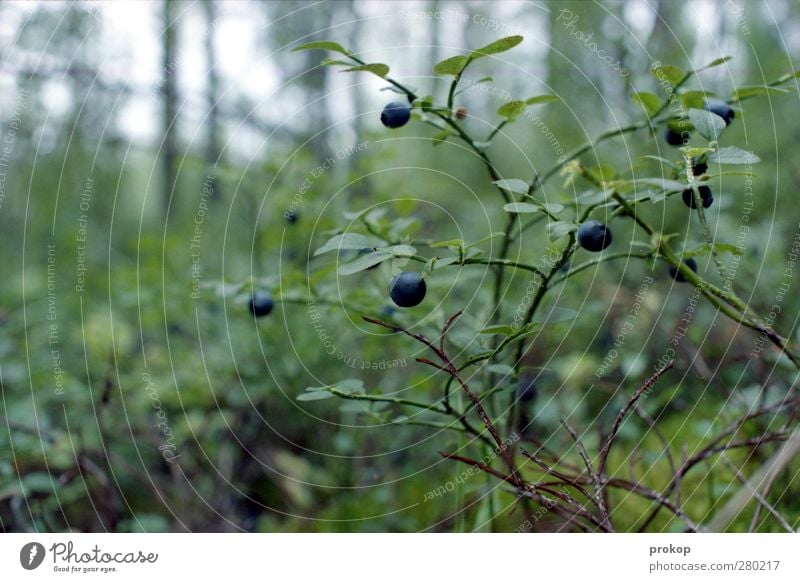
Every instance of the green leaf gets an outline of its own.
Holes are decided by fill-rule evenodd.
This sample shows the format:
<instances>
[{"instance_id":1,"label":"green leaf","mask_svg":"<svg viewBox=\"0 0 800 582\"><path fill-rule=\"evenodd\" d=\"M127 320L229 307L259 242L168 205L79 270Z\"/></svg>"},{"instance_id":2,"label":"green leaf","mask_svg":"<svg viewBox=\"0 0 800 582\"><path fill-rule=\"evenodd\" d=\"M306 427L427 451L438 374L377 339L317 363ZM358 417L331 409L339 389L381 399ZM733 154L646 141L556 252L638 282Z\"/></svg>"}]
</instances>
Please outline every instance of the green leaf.
<instances>
[{"instance_id":1,"label":"green leaf","mask_svg":"<svg viewBox=\"0 0 800 582\"><path fill-rule=\"evenodd\" d=\"M338 273L344 276L349 275L366 270L385 261L393 256L393 254L384 250L378 250L370 253L365 254L350 262L343 265L338 269Z\"/></svg>"},{"instance_id":2,"label":"green leaf","mask_svg":"<svg viewBox=\"0 0 800 582\"><path fill-rule=\"evenodd\" d=\"M686 188L686 184L675 180L671 180L657 177L652 178L644 178L638 179L633 182L636 185L643 184L657 187L660 190L669 192L680 191Z\"/></svg>"},{"instance_id":3,"label":"green leaf","mask_svg":"<svg viewBox=\"0 0 800 582\"><path fill-rule=\"evenodd\" d=\"M555 95L547 95L542 95L531 97L525 100L525 103L528 105L540 104L545 103L556 101L560 101L559 97Z\"/></svg>"},{"instance_id":4,"label":"green leaf","mask_svg":"<svg viewBox=\"0 0 800 582\"><path fill-rule=\"evenodd\" d=\"M643 108L647 116L650 117L660 109L661 105L661 99L653 93L649 92L637 92L632 95L632 99L640 104Z\"/></svg>"},{"instance_id":5,"label":"green leaf","mask_svg":"<svg viewBox=\"0 0 800 582\"><path fill-rule=\"evenodd\" d=\"M714 95L711 93L706 91L690 90L679 93L678 98L685 109L689 109L693 108L700 109L704 109L707 98Z\"/></svg>"},{"instance_id":6,"label":"green leaf","mask_svg":"<svg viewBox=\"0 0 800 582\"><path fill-rule=\"evenodd\" d=\"M370 72L382 78L386 77L390 71L390 69L388 65L381 63L371 63L369 64L360 65L345 69L345 72L352 72L365 71Z\"/></svg>"},{"instance_id":7,"label":"green leaf","mask_svg":"<svg viewBox=\"0 0 800 582\"><path fill-rule=\"evenodd\" d=\"M502 237L506 236L505 232L496 231L478 240L468 244L463 248L468 249L476 246L495 238Z\"/></svg>"},{"instance_id":8,"label":"green leaf","mask_svg":"<svg viewBox=\"0 0 800 582\"><path fill-rule=\"evenodd\" d=\"M660 81L663 80L669 83L673 88L684 78L685 74L681 69L676 66L667 64L668 65L662 65L656 66L651 69L651 73Z\"/></svg>"},{"instance_id":9,"label":"green leaf","mask_svg":"<svg viewBox=\"0 0 800 582\"><path fill-rule=\"evenodd\" d=\"M725 122L723 118L709 111L701 109L690 109L688 113L690 119L696 130L709 141L717 141L722 132L726 126Z\"/></svg>"},{"instance_id":10,"label":"green leaf","mask_svg":"<svg viewBox=\"0 0 800 582\"><path fill-rule=\"evenodd\" d=\"M729 61L734 57L731 56L727 56L719 58L714 60L705 66L699 69L696 69L696 72L704 71L705 70L716 67L725 63Z\"/></svg>"},{"instance_id":11,"label":"green leaf","mask_svg":"<svg viewBox=\"0 0 800 582\"><path fill-rule=\"evenodd\" d=\"M519 100L512 100L498 108L497 114L511 121L515 119L525 110L527 106L526 102Z\"/></svg>"},{"instance_id":12,"label":"green leaf","mask_svg":"<svg viewBox=\"0 0 800 582\"><path fill-rule=\"evenodd\" d=\"M569 222L559 221L552 221L547 226L548 234L551 241L555 241L572 232L577 228L575 224Z\"/></svg>"},{"instance_id":13,"label":"green leaf","mask_svg":"<svg viewBox=\"0 0 800 582\"><path fill-rule=\"evenodd\" d=\"M304 401L310 401L326 399L335 396L331 391L332 390L348 394L364 394L363 381L351 378L343 380L335 384L318 387L308 387L305 392L297 396L295 400Z\"/></svg>"},{"instance_id":14,"label":"green leaf","mask_svg":"<svg viewBox=\"0 0 800 582\"><path fill-rule=\"evenodd\" d=\"M558 214L564 210L564 206L560 204L556 203L544 203L540 205L551 214Z\"/></svg>"},{"instance_id":15,"label":"green leaf","mask_svg":"<svg viewBox=\"0 0 800 582\"><path fill-rule=\"evenodd\" d=\"M384 250L390 253L395 256L401 257L405 257L416 254L416 248L410 245L404 244L397 244L399 245L394 245L378 250Z\"/></svg>"},{"instance_id":16,"label":"green leaf","mask_svg":"<svg viewBox=\"0 0 800 582\"><path fill-rule=\"evenodd\" d=\"M350 52L339 44L331 41L313 41L294 48L291 52L295 52L304 50L317 49L328 50L341 53L349 56Z\"/></svg>"},{"instance_id":17,"label":"green leaf","mask_svg":"<svg viewBox=\"0 0 800 582\"><path fill-rule=\"evenodd\" d=\"M435 147L446 141L450 137L456 134L450 131L445 129L437 133L431 138Z\"/></svg>"},{"instance_id":18,"label":"green leaf","mask_svg":"<svg viewBox=\"0 0 800 582\"><path fill-rule=\"evenodd\" d=\"M502 325L494 325L483 328L477 333L488 335L512 335L515 331L514 327L509 324L504 324Z\"/></svg>"},{"instance_id":19,"label":"green leaf","mask_svg":"<svg viewBox=\"0 0 800 582\"><path fill-rule=\"evenodd\" d=\"M721 147L717 152L712 153L707 156L708 161L723 164L751 164L760 162L760 158L752 152L744 150L734 146Z\"/></svg>"},{"instance_id":20,"label":"green leaf","mask_svg":"<svg viewBox=\"0 0 800 582\"><path fill-rule=\"evenodd\" d=\"M336 65L347 66L352 66L352 63L340 60L334 59L326 59L319 63L323 66L332 66Z\"/></svg>"},{"instance_id":21,"label":"green leaf","mask_svg":"<svg viewBox=\"0 0 800 582\"><path fill-rule=\"evenodd\" d=\"M472 52L469 58L473 60L489 55L501 53L511 49L519 44L523 41L523 37L519 35L515 35L500 39Z\"/></svg>"},{"instance_id":22,"label":"green leaf","mask_svg":"<svg viewBox=\"0 0 800 582\"><path fill-rule=\"evenodd\" d=\"M747 98L755 97L770 94L787 94L792 92L788 89L780 87L775 87L763 85L757 86L744 86L739 88L732 92L731 96L733 101L740 101Z\"/></svg>"},{"instance_id":23,"label":"green leaf","mask_svg":"<svg viewBox=\"0 0 800 582\"><path fill-rule=\"evenodd\" d=\"M683 250L682 257L685 259L693 257L704 256L710 253L712 246L707 242L691 248ZM714 251L718 253L724 252L739 256L742 254L742 249L732 244L719 242L715 242L713 245Z\"/></svg>"},{"instance_id":24,"label":"green leaf","mask_svg":"<svg viewBox=\"0 0 800 582\"><path fill-rule=\"evenodd\" d=\"M800 77L800 71L793 71L795 72L785 74L780 77L776 80L774 84L781 84L786 82L794 78Z\"/></svg>"},{"instance_id":25,"label":"green leaf","mask_svg":"<svg viewBox=\"0 0 800 582\"><path fill-rule=\"evenodd\" d=\"M345 233L333 237L315 252L315 256L332 251L347 250L360 250L364 248L370 248L375 245L370 239L363 235L355 233Z\"/></svg>"},{"instance_id":26,"label":"green leaf","mask_svg":"<svg viewBox=\"0 0 800 582\"><path fill-rule=\"evenodd\" d=\"M452 240L441 241L428 245L432 248L460 248L464 246L464 241L460 239L450 239Z\"/></svg>"},{"instance_id":27,"label":"green leaf","mask_svg":"<svg viewBox=\"0 0 800 582\"><path fill-rule=\"evenodd\" d=\"M506 191L518 194L527 194L530 185L521 179L509 179L507 180L500 180L493 182L493 184Z\"/></svg>"},{"instance_id":28,"label":"green leaf","mask_svg":"<svg viewBox=\"0 0 800 582\"><path fill-rule=\"evenodd\" d=\"M517 202L505 204L503 208L506 212L514 214L535 213L540 211L542 209L538 206L530 203Z\"/></svg>"},{"instance_id":29,"label":"green leaf","mask_svg":"<svg viewBox=\"0 0 800 582\"><path fill-rule=\"evenodd\" d=\"M438 75L450 75L457 76L462 73L468 63L469 59L465 56L453 56L442 61L436 64L433 69L433 72Z\"/></svg>"},{"instance_id":30,"label":"green leaf","mask_svg":"<svg viewBox=\"0 0 800 582\"><path fill-rule=\"evenodd\" d=\"M299 394L296 398L296 400L301 401L313 401L331 398L335 395L327 391L314 391L312 392L307 392Z\"/></svg>"}]
</instances>

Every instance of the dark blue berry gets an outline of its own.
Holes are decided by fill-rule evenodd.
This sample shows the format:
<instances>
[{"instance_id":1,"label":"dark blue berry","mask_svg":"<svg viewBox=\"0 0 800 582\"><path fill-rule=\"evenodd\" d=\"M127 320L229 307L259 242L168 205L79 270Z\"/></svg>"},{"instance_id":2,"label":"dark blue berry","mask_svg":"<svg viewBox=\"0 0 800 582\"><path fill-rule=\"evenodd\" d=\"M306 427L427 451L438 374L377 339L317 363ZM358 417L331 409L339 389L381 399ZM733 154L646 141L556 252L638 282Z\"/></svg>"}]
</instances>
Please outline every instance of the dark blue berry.
<instances>
[{"instance_id":1,"label":"dark blue berry","mask_svg":"<svg viewBox=\"0 0 800 582\"><path fill-rule=\"evenodd\" d=\"M257 291L252 294L249 304L249 311L256 317L262 317L268 315L273 310L274 304L273 299L270 293L261 291Z\"/></svg>"},{"instance_id":2,"label":"dark blue berry","mask_svg":"<svg viewBox=\"0 0 800 582\"><path fill-rule=\"evenodd\" d=\"M684 135L683 133L675 131L668 127L664 133L664 138L669 145L676 146L680 146L685 145L688 141L688 132Z\"/></svg>"},{"instance_id":3,"label":"dark blue berry","mask_svg":"<svg viewBox=\"0 0 800 582\"><path fill-rule=\"evenodd\" d=\"M393 301L397 306L406 308L415 306L421 303L426 294L426 283L417 272L406 271L401 273L392 279L389 290L390 296Z\"/></svg>"},{"instance_id":4,"label":"dark blue berry","mask_svg":"<svg viewBox=\"0 0 800 582\"><path fill-rule=\"evenodd\" d=\"M381 114L381 121L383 125L389 128L398 128L403 126L409 121L411 112L411 107L405 103L399 102L392 102L386 105Z\"/></svg>"},{"instance_id":5,"label":"dark blue berry","mask_svg":"<svg viewBox=\"0 0 800 582\"><path fill-rule=\"evenodd\" d=\"M677 269L671 264L669 267L669 275L673 278L678 282L686 282L687 280L682 272ZM697 264L694 258L689 258L683 262L695 273L697 272Z\"/></svg>"},{"instance_id":6,"label":"dark blue berry","mask_svg":"<svg viewBox=\"0 0 800 582\"><path fill-rule=\"evenodd\" d=\"M284 218L288 223L292 224L296 223L299 219L298 213L295 211L289 211L285 213L284 214Z\"/></svg>"},{"instance_id":7,"label":"dark blue berry","mask_svg":"<svg viewBox=\"0 0 800 582\"><path fill-rule=\"evenodd\" d=\"M726 102L715 99L710 99L706 101L705 109L723 118L727 127L732 122L735 116L735 112Z\"/></svg>"},{"instance_id":8,"label":"dark blue berry","mask_svg":"<svg viewBox=\"0 0 800 582\"><path fill-rule=\"evenodd\" d=\"M519 379L516 390L516 397L521 402L530 402L534 400L537 394L536 382L534 377L528 374L522 374Z\"/></svg>"},{"instance_id":9,"label":"dark blue berry","mask_svg":"<svg viewBox=\"0 0 800 582\"><path fill-rule=\"evenodd\" d=\"M709 208L713 202L713 196L710 187L705 185L697 187L701 198L703 208ZM691 209L695 209L696 205L693 191L690 187L682 192L683 203Z\"/></svg>"},{"instance_id":10,"label":"dark blue berry","mask_svg":"<svg viewBox=\"0 0 800 582\"><path fill-rule=\"evenodd\" d=\"M708 166L705 162L701 162L697 157L692 160L692 170L695 177L705 174L708 170Z\"/></svg>"},{"instance_id":11,"label":"dark blue berry","mask_svg":"<svg viewBox=\"0 0 800 582\"><path fill-rule=\"evenodd\" d=\"M612 236L611 232L606 225L599 221L595 220L590 220L583 223L578 230L577 236L579 245L590 252L598 252L608 247L612 241Z\"/></svg>"}]
</instances>

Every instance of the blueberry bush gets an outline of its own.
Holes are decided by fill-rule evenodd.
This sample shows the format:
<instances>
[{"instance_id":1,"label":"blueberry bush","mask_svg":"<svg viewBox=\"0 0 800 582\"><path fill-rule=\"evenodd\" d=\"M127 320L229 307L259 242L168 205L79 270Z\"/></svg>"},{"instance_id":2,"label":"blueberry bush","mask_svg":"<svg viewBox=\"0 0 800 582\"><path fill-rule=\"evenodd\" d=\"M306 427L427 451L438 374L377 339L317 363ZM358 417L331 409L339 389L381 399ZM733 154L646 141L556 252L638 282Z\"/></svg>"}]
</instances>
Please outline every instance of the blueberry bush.
<instances>
[{"instance_id":1,"label":"blueberry bush","mask_svg":"<svg viewBox=\"0 0 800 582\"><path fill-rule=\"evenodd\" d=\"M432 74L447 79L448 89L431 95L391 77L387 64L367 62L335 41L314 41L293 50L324 50L335 56L321 65L374 74L387 83L386 89L407 99L388 103L379 117L382 125L395 130L411 121L434 128L427 147L453 143L466 163L483 165L495 199L479 202L496 206L505 213L504 228L476 240L465 226L462 238L440 240L434 231L415 236L409 222L391 218L385 208L367 205L344 216L347 220L315 251L336 265L340 288L349 287L362 271L380 268L394 276L387 294L401 310L361 316L387 344L403 342L409 358L432 369L413 399L398 398L353 376L307 390L296 399L306 401L338 398L365 403L363 414L385 425L422 424L440 432L455 431L461 435L455 450L440 450L439 455L495 479L506 497L485 502L523 506L522 528L532 529L544 513L556 514L568 529L611 531L635 527L646 532L661 513L669 515L674 527L687 532L726 527L742 498L736 495L704 522L681 506L680 486L714 459L740 453L763 459L760 471L777 471L800 446L793 416L800 398L794 385L776 402L770 401L732 418L707 432L691 456L674 457L672 440L660 428L673 396L659 395L661 377L675 366L674 349L658 362L647 362L652 372L639 386L623 379L597 415L580 414L580 405L558 420L568 442L545 436L558 428L537 406L537 388L546 383L547 369L531 356L548 335L565 333L566 322L588 317L576 309L582 284L578 275L601 271L611 261L642 262L645 279L688 283L704 301L703 307L752 332L758 343L771 343L786 367L800 369L800 359L791 342L774 327L774 315L762 313L736 291L750 288L738 278L733 286L729 256L737 261L744 251L723 234L712 234L712 187L728 176L741 175L759 161L758 155L726 140L726 131L748 100L777 93L797 76L790 72L765 85L741 87L723 99L702 88L702 74L729 61L725 56L693 71L658 63L651 71L662 93L634 92L631 99L640 107L639 121L607 131L562 157L552 167L525 177L504 176L493 159L494 141L533 108L559 102L558 95L540 95L504 102L493 114L470 112L459 101L461 92L492 79L471 80L473 64L515 48L524 38L516 34L435 63ZM659 155L643 154L627 168L598 159L598 145L636 133L678 149ZM638 457L619 440L630 415L646 425L662 450ZM678 196L691 211L686 233L668 231L666 216L687 211L674 205ZM655 459L668 462L669 470L644 481L635 476ZM641 507L635 519L619 510L620 505ZM576 385L589 399L599 387ZM537 228L547 234L546 246L531 234ZM366 303L348 307L357 313L371 313ZM761 448L777 442L786 443L768 453ZM479 271L480 281L466 272ZM619 465L626 458L629 470Z\"/></svg>"}]
</instances>

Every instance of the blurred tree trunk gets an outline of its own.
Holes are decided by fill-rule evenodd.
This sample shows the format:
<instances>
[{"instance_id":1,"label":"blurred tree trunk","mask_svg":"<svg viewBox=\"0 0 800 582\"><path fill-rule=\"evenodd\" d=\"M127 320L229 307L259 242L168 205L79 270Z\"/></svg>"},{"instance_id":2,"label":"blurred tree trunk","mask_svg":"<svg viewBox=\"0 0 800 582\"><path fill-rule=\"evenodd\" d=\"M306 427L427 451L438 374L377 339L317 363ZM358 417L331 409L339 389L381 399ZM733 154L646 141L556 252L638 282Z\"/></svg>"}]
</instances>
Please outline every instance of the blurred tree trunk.
<instances>
[{"instance_id":1,"label":"blurred tree trunk","mask_svg":"<svg viewBox=\"0 0 800 582\"><path fill-rule=\"evenodd\" d=\"M163 103L163 131L162 156L164 187L162 203L164 215L166 219L171 197L176 181L175 164L177 156L177 149L175 125L176 120L177 102L176 76L177 70L176 55L175 4L174 0L164 0L163 7L163 22L162 73L164 81L162 89Z\"/></svg>"},{"instance_id":2,"label":"blurred tree trunk","mask_svg":"<svg viewBox=\"0 0 800 582\"><path fill-rule=\"evenodd\" d=\"M206 158L208 166L208 174L213 178L211 198L216 199L220 197L219 174L217 168L221 161L221 148L219 138L219 119L217 102L219 97L219 78L217 68L215 46L215 34L216 8L214 0L210 0L203 3L206 22L205 54L207 69L207 76L206 99L208 111L206 122L207 133L206 138Z\"/></svg>"},{"instance_id":3,"label":"blurred tree trunk","mask_svg":"<svg viewBox=\"0 0 800 582\"><path fill-rule=\"evenodd\" d=\"M306 51L306 69L308 73L302 77L309 93L308 101L316 104L306 110L310 117L312 135L316 135L309 144L317 159L322 161L329 156L330 150L328 138L331 130L332 118L330 113L329 100L324 98L327 91L327 84L329 67L319 65L319 55L311 51ZM307 25L314 34L307 40L311 41L326 40L330 34L328 30L332 21L333 3L323 3L316 12L316 16Z\"/></svg>"},{"instance_id":4,"label":"blurred tree trunk","mask_svg":"<svg viewBox=\"0 0 800 582\"><path fill-rule=\"evenodd\" d=\"M428 59L429 67L432 68L434 64L442 61L441 39L439 19L431 18L429 21L429 54ZM434 75L430 94L437 95L441 84L441 77ZM440 10L440 4L439 0L431 0L428 11L435 14Z\"/></svg>"}]
</instances>

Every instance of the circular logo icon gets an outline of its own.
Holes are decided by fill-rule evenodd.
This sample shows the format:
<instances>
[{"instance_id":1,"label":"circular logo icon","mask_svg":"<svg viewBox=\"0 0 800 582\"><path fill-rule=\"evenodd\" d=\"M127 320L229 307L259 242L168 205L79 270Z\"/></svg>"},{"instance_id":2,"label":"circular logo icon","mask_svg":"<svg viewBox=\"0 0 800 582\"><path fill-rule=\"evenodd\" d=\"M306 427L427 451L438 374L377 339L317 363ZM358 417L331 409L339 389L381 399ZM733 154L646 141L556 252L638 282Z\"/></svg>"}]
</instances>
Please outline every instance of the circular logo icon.
<instances>
[{"instance_id":1,"label":"circular logo icon","mask_svg":"<svg viewBox=\"0 0 800 582\"><path fill-rule=\"evenodd\" d=\"M27 570L33 570L40 566L45 557L45 549L42 544L35 542L30 542L23 546L20 552L20 562L23 568Z\"/></svg>"}]
</instances>

